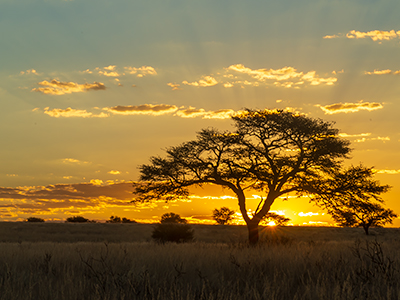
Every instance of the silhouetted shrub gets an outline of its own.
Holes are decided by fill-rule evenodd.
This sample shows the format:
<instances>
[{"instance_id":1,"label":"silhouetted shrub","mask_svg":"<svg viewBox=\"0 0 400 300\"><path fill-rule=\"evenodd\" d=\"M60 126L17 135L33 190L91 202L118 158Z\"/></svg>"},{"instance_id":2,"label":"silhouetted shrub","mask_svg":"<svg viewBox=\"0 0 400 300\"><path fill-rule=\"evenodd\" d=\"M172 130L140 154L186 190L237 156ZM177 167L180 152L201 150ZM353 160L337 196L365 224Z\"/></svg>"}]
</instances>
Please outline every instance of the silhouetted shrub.
<instances>
[{"instance_id":1,"label":"silhouetted shrub","mask_svg":"<svg viewBox=\"0 0 400 300\"><path fill-rule=\"evenodd\" d=\"M213 212L213 218L216 222L218 224L223 225L227 224L233 220L233 215L235 214L235 210L231 210L227 207L222 207L219 209L214 209Z\"/></svg>"},{"instance_id":2,"label":"silhouetted shrub","mask_svg":"<svg viewBox=\"0 0 400 300\"><path fill-rule=\"evenodd\" d=\"M160 223L155 226L152 233L152 238L158 242L164 243L167 242L173 242L180 243L189 242L193 240L194 236L194 230L191 229L190 225L187 224L187 220L182 218L178 214L172 213L167 213L162 215Z\"/></svg>"},{"instance_id":3,"label":"silhouetted shrub","mask_svg":"<svg viewBox=\"0 0 400 300\"><path fill-rule=\"evenodd\" d=\"M132 220L124 217L121 219L120 217L116 216L111 216L109 220L106 221L106 223L138 223L134 220Z\"/></svg>"},{"instance_id":4,"label":"silhouetted shrub","mask_svg":"<svg viewBox=\"0 0 400 300\"><path fill-rule=\"evenodd\" d=\"M90 220L86 218L85 218L82 216L72 216L74 217L70 217L66 219L66 222L75 223L83 223L90 222Z\"/></svg>"},{"instance_id":5,"label":"silhouetted shrub","mask_svg":"<svg viewBox=\"0 0 400 300\"><path fill-rule=\"evenodd\" d=\"M137 221L133 220L123 217L122 219L122 223L137 223Z\"/></svg>"},{"instance_id":6,"label":"silhouetted shrub","mask_svg":"<svg viewBox=\"0 0 400 300\"><path fill-rule=\"evenodd\" d=\"M45 222L45 220L41 218L35 217L30 217L25 221L30 222Z\"/></svg>"},{"instance_id":7,"label":"silhouetted shrub","mask_svg":"<svg viewBox=\"0 0 400 300\"><path fill-rule=\"evenodd\" d=\"M187 220L180 217L181 216L172 212L170 213L166 213L161 216L161 221L159 222L163 224L167 223L184 224L188 223L187 222Z\"/></svg>"}]
</instances>

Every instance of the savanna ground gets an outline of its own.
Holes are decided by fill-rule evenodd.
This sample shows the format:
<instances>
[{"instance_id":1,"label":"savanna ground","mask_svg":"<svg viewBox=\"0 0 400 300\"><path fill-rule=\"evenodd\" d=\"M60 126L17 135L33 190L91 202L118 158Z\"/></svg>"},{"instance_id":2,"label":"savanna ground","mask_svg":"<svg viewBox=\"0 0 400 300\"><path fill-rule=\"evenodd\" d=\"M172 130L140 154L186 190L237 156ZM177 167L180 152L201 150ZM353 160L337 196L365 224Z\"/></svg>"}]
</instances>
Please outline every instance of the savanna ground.
<instances>
[{"instance_id":1,"label":"savanna ground","mask_svg":"<svg viewBox=\"0 0 400 300\"><path fill-rule=\"evenodd\" d=\"M383 299L400 299L400 228L374 228L367 237L361 228L296 227L267 228L263 230L260 245L249 248L246 243L246 228L242 226L222 226L192 225L195 231L195 241L187 244L155 244L150 238L153 225L143 224L100 224L0 223L0 299L177 299Z\"/></svg>"}]
</instances>

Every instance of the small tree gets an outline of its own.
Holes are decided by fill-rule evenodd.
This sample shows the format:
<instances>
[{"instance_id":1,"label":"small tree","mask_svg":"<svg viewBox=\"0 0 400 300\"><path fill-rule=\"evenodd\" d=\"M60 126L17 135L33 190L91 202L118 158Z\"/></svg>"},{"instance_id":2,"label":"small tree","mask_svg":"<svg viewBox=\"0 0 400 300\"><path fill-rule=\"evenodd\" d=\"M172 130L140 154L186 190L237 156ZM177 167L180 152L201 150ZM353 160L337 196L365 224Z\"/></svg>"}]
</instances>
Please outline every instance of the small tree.
<instances>
[{"instance_id":1,"label":"small tree","mask_svg":"<svg viewBox=\"0 0 400 300\"><path fill-rule=\"evenodd\" d=\"M82 216L72 216L74 217L70 217L66 219L66 222L71 223L83 223L90 222L90 220L86 218L85 218Z\"/></svg>"},{"instance_id":2,"label":"small tree","mask_svg":"<svg viewBox=\"0 0 400 300\"><path fill-rule=\"evenodd\" d=\"M315 200L318 205L326 209L331 216L340 226L357 227L362 227L367 235L370 227L380 227L387 223L391 223L397 216L391 209L385 209L382 205L384 202L380 195L386 192L390 189L390 185L380 185L380 183L372 178L374 173L372 168L366 168L361 165L356 167L350 167L348 170L332 172L329 178L314 185L318 189L325 190L316 196Z\"/></svg>"},{"instance_id":3,"label":"small tree","mask_svg":"<svg viewBox=\"0 0 400 300\"><path fill-rule=\"evenodd\" d=\"M187 222L187 220L180 217L181 216L172 212L170 213L166 213L162 215L160 223L164 224L169 223L182 224L186 224Z\"/></svg>"},{"instance_id":4,"label":"small tree","mask_svg":"<svg viewBox=\"0 0 400 300\"><path fill-rule=\"evenodd\" d=\"M137 223L137 221L133 220L123 217L122 219L122 223Z\"/></svg>"},{"instance_id":5,"label":"small tree","mask_svg":"<svg viewBox=\"0 0 400 300\"><path fill-rule=\"evenodd\" d=\"M263 223L267 224L271 222L274 222L276 226L284 226L292 219L286 217L272 212L268 212L264 218L263 221Z\"/></svg>"},{"instance_id":6,"label":"small tree","mask_svg":"<svg viewBox=\"0 0 400 300\"><path fill-rule=\"evenodd\" d=\"M37 217L30 217L25 221L30 222L45 222L45 220L41 218Z\"/></svg>"},{"instance_id":7,"label":"small tree","mask_svg":"<svg viewBox=\"0 0 400 300\"><path fill-rule=\"evenodd\" d=\"M391 224L398 215L394 213L392 209L386 209L378 203L364 202L358 203L354 202L332 208L329 212L334 220L341 226L346 227L363 227L363 228L367 236L369 233L369 227L381 227L386 224Z\"/></svg>"},{"instance_id":8,"label":"small tree","mask_svg":"<svg viewBox=\"0 0 400 300\"><path fill-rule=\"evenodd\" d=\"M194 237L194 232L191 228L187 223L187 220L181 218L178 214L172 213L166 213L161 217L160 224L155 225L152 234L152 238L158 242L164 243L167 242L171 242L182 243L192 241Z\"/></svg>"},{"instance_id":9,"label":"small tree","mask_svg":"<svg viewBox=\"0 0 400 300\"><path fill-rule=\"evenodd\" d=\"M109 220L106 221L106 223L121 223L122 221L120 217L116 216L111 216Z\"/></svg>"},{"instance_id":10,"label":"small tree","mask_svg":"<svg viewBox=\"0 0 400 300\"><path fill-rule=\"evenodd\" d=\"M223 225L227 224L233 220L233 216L235 212L234 210L231 210L227 207L222 207L219 209L215 209L213 210L213 214L212 216L214 220L215 220L217 224Z\"/></svg>"}]
</instances>

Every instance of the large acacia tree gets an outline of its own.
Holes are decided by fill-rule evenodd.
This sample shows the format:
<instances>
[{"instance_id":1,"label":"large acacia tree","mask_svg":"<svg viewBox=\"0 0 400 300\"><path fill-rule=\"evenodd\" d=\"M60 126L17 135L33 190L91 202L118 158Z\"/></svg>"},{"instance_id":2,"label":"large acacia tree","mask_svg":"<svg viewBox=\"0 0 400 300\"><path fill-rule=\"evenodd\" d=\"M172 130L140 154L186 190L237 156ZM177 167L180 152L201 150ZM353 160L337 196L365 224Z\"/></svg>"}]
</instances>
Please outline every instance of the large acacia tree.
<instances>
[{"instance_id":1,"label":"large acacia tree","mask_svg":"<svg viewBox=\"0 0 400 300\"><path fill-rule=\"evenodd\" d=\"M167 149L165 157L150 157L150 164L140 165L141 178L139 183L135 185L136 202L150 201L156 199L169 200L188 196L190 186L201 186L205 184L219 185L230 190L237 196L239 209L248 228L250 244L258 243L258 225L266 215L277 198L289 194L306 195L323 193L327 190L319 188L317 183L323 182L327 175L341 170L343 161L350 152L349 141L342 139L338 134L338 129L333 127L333 123L282 110L248 110L232 117L235 129L229 132L222 132L216 129L204 129L199 132L196 139ZM253 213L249 214L246 200L246 190L258 191L265 195Z\"/></svg>"}]
</instances>

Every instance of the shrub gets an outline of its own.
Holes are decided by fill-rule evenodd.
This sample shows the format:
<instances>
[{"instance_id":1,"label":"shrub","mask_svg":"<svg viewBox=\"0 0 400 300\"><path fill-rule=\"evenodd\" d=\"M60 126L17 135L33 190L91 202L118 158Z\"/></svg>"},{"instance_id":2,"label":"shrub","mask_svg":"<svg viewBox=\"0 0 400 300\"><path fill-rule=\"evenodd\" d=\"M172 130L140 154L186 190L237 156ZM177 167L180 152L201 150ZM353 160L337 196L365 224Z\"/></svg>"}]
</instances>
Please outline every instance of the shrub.
<instances>
[{"instance_id":1,"label":"shrub","mask_svg":"<svg viewBox=\"0 0 400 300\"><path fill-rule=\"evenodd\" d=\"M167 242L171 242L182 243L192 241L194 237L194 230L191 229L190 225L187 224L187 220L182 218L178 214L172 213L167 213L162 215L160 223L155 226L152 233L152 238L158 242L164 243Z\"/></svg>"},{"instance_id":2,"label":"shrub","mask_svg":"<svg viewBox=\"0 0 400 300\"><path fill-rule=\"evenodd\" d=\"M90 222L89 219L85 218L82 216L72 216L74 217L70 217L66 219L66 222L75 223L83 223Z\"/></svg>"},{"instance_id":3,"label":"shrub","mask_svg":"<svg viewBox=\"0 0 400 300\"><path fill-rule=\"evenodd\" d=\"M30 222L45 222L45 220L41 218L35 217L30 217L25 221Z\"/></svg>"},{"instance_id":4,"label":"shrub","mask_svg":"<svg viewBox=\"0 0 400 300\"><path fill-rule=\"evenodd\" d=\"M109 220L106 221L106 223L138 223L134 220L132 220L124 217L121 219L120 217L116 216L111 216Z\"/></svg>"},{"instance_id":5,"label":"shrub","mask_svg":"<svg viewBox=\"0 0 400 300\"><path fill-rule=\"evenodd\" d=\"M233 220L233 215L235 214L235 210L231 210L227 207L222 207L219 209L214 209L213 212L213 218L216 222L218 224L223 225L227 224Z\"/></svg>"},{"instance_id":6,"label":"shrub","mask_svg":"<svg viewBox=\"0 0 400 300\"><path fill-rule=\"evenodd\" d=\"M137 221L125 218L124 216L122 219L122 223L137 223Z\"/></svg>"}]
</instances>

